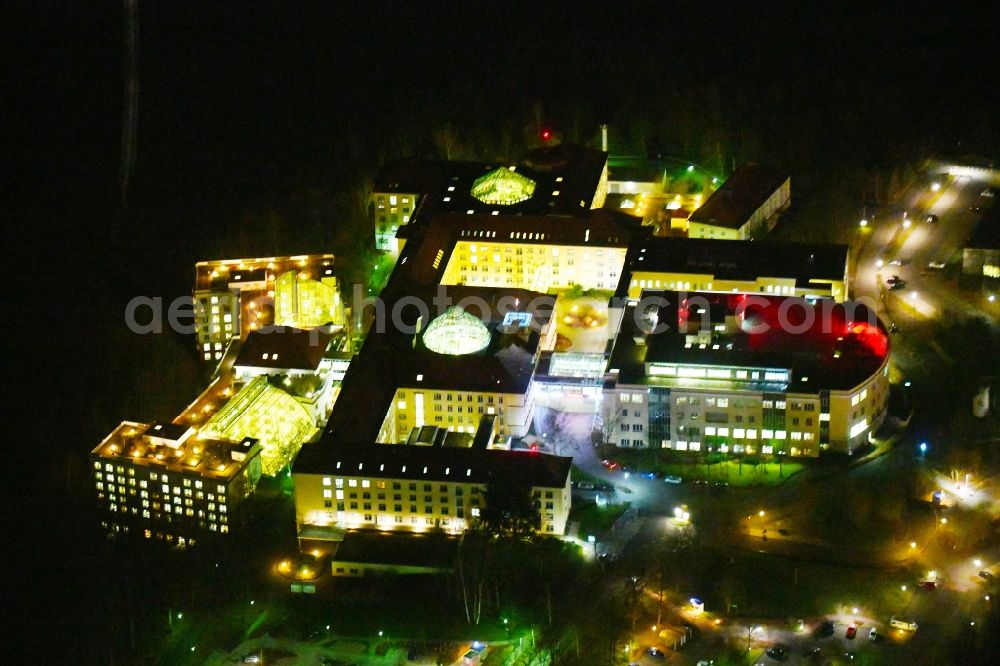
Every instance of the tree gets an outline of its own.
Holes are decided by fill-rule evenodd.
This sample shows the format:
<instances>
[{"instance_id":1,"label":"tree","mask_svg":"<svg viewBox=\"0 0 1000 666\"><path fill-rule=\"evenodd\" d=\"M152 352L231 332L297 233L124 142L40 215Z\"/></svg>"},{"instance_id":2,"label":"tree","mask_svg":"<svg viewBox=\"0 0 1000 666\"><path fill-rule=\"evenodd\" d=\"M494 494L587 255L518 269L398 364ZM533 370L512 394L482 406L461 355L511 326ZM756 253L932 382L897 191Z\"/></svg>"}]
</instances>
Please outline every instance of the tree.
<instances>
[{"instance_id":1,"label":"tree","mask_svg":"<svg viewBox=\"0 0 1000 666\"><path fill-rule=\"evenodd\" d=\"M492 537L529 538L540 528L541 521L539 509L532 495L531 486L521 480L493 479L487 485L485 496L485 507L482 508L478 524L480 530Z\"/></svg>"},{"instance_id":2,"label":"tree","mask_svg":"<svg viewBox=\"0 0 1000 666\"><path fill-rule=\"evenodd\" d=\"M457 573L465 616L468 623L478 625L480 621L487 588L487 583L493 567L493 556L492 539L482 531L472 529L465 532L461 538L457 564Z\"/></svg>"}]
</instances>

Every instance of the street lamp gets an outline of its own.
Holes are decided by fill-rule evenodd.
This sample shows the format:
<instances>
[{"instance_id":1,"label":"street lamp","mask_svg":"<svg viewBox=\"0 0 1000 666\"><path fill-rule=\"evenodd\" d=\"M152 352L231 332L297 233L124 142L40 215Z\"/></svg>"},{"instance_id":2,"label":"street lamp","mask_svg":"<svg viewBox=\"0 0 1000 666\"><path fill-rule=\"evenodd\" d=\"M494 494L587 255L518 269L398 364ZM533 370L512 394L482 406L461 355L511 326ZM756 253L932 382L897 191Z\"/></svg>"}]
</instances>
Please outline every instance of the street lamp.
<instances>
[{"instance_id":1,"label":"street lamp","mask_svg":"<svg viewBox=\"0 0 1000 666\"><path fill-rule=\"evenodd\" d=\"M974 558L974 564L977 568L981 567L982 563L980 559L976 558L975 560Z\"/></svg>"},{"instance_id":2,"label":"street lamp","mask_svg":"<svg viewBox=\"0 0 1000 666\"><path fill-rule=\"evenodd\" d=\"M910 543L910 547L911 549L915 549L917 547L917 543L915 541L911 541Z\"/></svg>"},{"instance_id":3,"label":"street lamp","mask_svg":"<svg viewBox=\"0 0 1000 666\"><path fill-rule=\"evenodd\" d=\"M760 510L758 513L759 517L763 518L765 516L765 512L764 510Z\"/></svg>"},{"instance_id":4,"label":"street lamp","mask_svg":"<svg viewBox=\"0 0 1000 666\"><path fill-rule=\"evenodd\" d=\"M588 543L592 544L594 556L596 559L597 555L597 538L593 535L588 535L587 538ZM506 618L505 621L506 623Z\"/></svg>"},{"instance_id":5,"label":"street lamp","mask_svg":"<svg viewBox=\"0 0 1000 666\"><path fill-rule=\"evenodd\" d=\"M935 192L939 191L941 186L940 183L935 181L931 185L931 189L934 193Z\"/></svg>"},{"instance_id":6,"label":"street lamp","mask_svg":"<svg viewBox=\"0 0 1000 666\"><path fill-rule=\"evenodd\" d=\"M904 584L902 586L901 584L901 589L904 593L907 589L907 586Z\"/></svg>"}]
</instances>

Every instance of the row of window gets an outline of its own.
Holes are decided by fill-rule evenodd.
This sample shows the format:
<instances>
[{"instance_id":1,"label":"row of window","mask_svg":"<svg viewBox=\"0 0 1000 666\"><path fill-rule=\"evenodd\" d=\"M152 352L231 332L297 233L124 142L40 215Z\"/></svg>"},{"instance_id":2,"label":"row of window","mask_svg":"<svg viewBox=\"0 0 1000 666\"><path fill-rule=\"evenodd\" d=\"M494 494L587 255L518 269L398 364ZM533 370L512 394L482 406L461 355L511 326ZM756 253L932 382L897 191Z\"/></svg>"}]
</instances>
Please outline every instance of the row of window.
<instances>
[{"instance_id":1,"label":"row of window","mask_svg":"<svg viewBox=\"0 0 1000 666\"><path fill-rule=\"evenodd\" d=\"M130 476L136 476L136 469L132 467L126 468L120 464L116 466L108 462L104 462L103 466L104 472L114 472L120 475L128 474ZM181 485L186 488L193 487L197 489L203 488L205 482L199 479L192 479L181 476ZM148 471L148 479L152 481L159 481L165 484L169 483L170 479L169 474L153 471ZM216 492L222 494L226 494L226 487L221 484L216 484ZM95 470L102 470L102 465L101 461L94 461L93 466ZM179 493L180 491L175 488L175 493Z\"/></svg>"}]
</instances>

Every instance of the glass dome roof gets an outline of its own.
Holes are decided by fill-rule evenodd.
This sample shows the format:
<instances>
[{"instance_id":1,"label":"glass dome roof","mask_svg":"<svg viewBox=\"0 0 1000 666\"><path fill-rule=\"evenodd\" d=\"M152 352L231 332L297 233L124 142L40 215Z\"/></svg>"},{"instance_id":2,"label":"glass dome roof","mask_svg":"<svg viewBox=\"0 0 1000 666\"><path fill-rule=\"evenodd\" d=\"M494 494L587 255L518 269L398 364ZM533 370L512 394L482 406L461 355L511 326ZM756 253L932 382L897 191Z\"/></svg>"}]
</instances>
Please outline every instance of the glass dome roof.
<instances>
[{"instance_id":1,"label":"glass dome roof","mask_svg":"<svg viewBox=\"0 0 1000 666\"><path fill-rule=\"evenodd\" d=\"M484 203L500 205L512 205L529 199L533 194L535 187L535 181L508 168L501 167L475 180L471 189L471 195Z\"/></svg>"},{"instance_id":2,"label":"glass dome roof","mask_svg":"<svg viewBox=\"0 0 1000 666\"><path fill-rule=\"evenodd\" d=\"M429 324L423 334L423 342L428 349L436 353L451 355L464 355L478 352L487 347L490 341L490 333L484 324L476 317L468 313L458 306L452 306Z\"/></svg>"}]
</instances>

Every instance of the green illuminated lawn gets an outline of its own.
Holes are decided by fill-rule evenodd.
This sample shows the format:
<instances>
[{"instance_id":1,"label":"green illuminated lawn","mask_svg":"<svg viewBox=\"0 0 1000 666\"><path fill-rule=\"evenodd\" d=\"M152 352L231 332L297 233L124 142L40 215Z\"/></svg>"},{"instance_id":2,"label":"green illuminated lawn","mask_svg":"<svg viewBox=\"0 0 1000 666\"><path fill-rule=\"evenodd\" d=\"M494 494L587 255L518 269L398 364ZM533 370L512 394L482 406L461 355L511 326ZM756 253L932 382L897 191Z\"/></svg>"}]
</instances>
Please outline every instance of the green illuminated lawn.
<instances>
[{"instance_id":1,"label":"green illuminated lawn","mask_svg":"<svg viewBox=\"0 0 1000 666\"><path fill-rule=\"evenodd\" d=\"M664 452L653 449L616 451L611 457L624 465L632 466L638 471L656 471L663 475L674 475L682 477L685 482L696 480L705 480L711 482L722 481L734 486L771 486L781 484L791 476L805 469L805 463L787 459L780 467L776 462L763 463L755 466L745 463L741 465L738 460L731 459L710 464L703 463L698 457L674 452Z\"/></svg>"},{"instance_id":2,"label":"green illuminated lawn","mask_svg":"<svg viewBox=\"0 0 1000 666\"><path fill-rule=\"evenodd\" d=\"M628 506L621 504L598 506L594 503L574 506L569 517L570 522L579 522L578 536L585 539L587 535L597 535L608 531L614 523L626 510Z\"/></svg>"}]
</instances>

